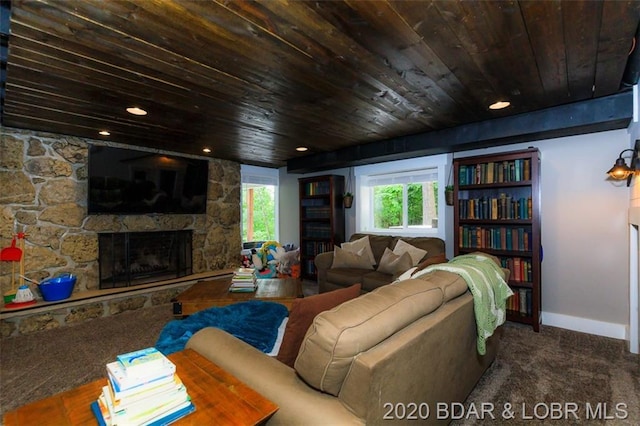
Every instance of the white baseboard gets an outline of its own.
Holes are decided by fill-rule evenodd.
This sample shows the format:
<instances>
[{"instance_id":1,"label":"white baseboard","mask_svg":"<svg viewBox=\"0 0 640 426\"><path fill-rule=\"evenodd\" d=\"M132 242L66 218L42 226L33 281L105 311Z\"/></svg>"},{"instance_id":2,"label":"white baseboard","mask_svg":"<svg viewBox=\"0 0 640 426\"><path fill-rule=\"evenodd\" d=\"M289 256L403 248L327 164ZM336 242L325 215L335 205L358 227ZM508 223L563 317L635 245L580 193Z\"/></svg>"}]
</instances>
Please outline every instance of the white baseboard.
<instances>
[{"instance_id":1,"label":"white baseboard","mask_svg":"<svg viewBox=\"0 0 640 426\"><path fill-rule=\"evenodd\" d=\"M542 324L590 334L613 338L623 340L627 340L628 336L627 329L629 325L623 324L611 323L583 318L548 312L542 312Z\"/></svg>"}]
</instances>

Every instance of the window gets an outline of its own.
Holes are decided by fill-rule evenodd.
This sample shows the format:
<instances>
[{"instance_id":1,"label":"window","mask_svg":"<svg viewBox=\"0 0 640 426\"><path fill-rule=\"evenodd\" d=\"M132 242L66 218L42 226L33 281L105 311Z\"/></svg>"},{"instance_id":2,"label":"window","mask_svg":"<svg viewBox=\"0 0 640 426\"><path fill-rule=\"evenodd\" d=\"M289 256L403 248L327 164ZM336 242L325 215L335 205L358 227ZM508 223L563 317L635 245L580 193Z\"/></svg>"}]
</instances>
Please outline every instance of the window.
<instances>
[{"instance_id":1,"label":"window","mask_svg":"<svg viewBox=\"0 0 640 426\"><path fill-rule=\"evenodd\" d=\"M277 216L278 194L278 170L252 166L241 165L242 185L241 203L242 225L242 243L258 241L278 240L278 220Z\"/></svg>"},{"instance_id":2,"label":"window","mask_svg":"<svg viewBox=\"0 0 640 426\"><path fill-rule=\"evenodd\" d=\"M399 161L359 167L355 169L358 192L356 199L356 227L359 232L372 232L381 234L408 235L422 235L429 234L444 238L444 188L446 184L446 154L424 158Z\"/></svg>"}]
</instances>

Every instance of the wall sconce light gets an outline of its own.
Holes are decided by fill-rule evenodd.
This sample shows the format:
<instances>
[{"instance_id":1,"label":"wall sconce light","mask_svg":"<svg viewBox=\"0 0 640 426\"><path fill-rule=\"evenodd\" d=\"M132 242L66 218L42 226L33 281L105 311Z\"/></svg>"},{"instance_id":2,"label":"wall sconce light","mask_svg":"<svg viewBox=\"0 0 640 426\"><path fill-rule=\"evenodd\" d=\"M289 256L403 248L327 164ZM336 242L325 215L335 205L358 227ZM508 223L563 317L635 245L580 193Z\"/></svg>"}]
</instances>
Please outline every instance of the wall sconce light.
<instances>
[{"instance_id":1,"label":"wall sconce light","mask_svg":"<svg viewBox=\"0 0 640 426\"><path fill-rule=\"evenodd\" d=\"M640 149L640 140L636 140L635 147L634 149L626 149L621 152L616 160L615 164L607 173L612 179L619 180L627 179L627 187L629 186L632 178L636 172L640 172L636 165L638 158L638 153ZM626 162L623 157L626 152L632 152L630 166L627 166Z\"/></svg>"}]
</instances>

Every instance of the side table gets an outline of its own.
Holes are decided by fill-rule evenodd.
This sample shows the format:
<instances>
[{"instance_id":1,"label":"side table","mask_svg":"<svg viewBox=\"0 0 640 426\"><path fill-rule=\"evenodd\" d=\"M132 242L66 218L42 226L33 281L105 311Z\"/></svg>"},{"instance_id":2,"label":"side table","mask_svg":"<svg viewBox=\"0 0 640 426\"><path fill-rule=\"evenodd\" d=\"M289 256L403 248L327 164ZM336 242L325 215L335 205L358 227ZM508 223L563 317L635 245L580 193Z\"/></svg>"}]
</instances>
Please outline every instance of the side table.
<instances>
[{"instance_id":1,"label":"side table","mask_svg":"<svg viewBox=\"0 0 640 426\"><path fill-rule=\"evenodd\" d=\"M301 279L289 278L259 279L257 291L253 292L230 292L231 277L222 277L217 279L202 281L195 284L190 288L178 295L173 301L173 315L180 318L208 308L225 306L234 303L252 300L261 300L274 302L282 304L290 310L295 299L303 296Z\"/></svg>"},{"instance_id":2,"label":"side table","mask_svg":"<svg viewBox=\"0 0 640 426\"><path fill-rule=\"evenodd\" d=\"M175 425L195 425L214 424L237 425L255 425L264 423L279 409L275 404L241 382L232 375L191 349L187 349L168 356L176 365L177 373L185 385L197 410L177 421ZM53 426L66 425L97 424L90 407L91 403L97 399L107 379L105 369L105 378L87 384L26 405L5 414L4 425L49 425Z\"/></svg>"}]
</instances>

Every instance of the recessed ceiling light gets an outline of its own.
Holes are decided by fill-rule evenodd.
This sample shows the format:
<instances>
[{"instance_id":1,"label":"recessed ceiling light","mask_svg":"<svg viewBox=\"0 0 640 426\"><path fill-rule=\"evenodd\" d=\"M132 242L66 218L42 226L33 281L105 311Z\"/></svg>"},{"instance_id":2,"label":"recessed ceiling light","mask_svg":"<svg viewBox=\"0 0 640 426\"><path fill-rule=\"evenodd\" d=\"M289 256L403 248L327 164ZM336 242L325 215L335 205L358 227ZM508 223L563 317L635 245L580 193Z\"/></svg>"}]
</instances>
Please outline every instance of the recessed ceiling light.
<instances>
[{"instance_id":1,"label":"recessed ceiling light","mask_svg":"<svg viewBox=\"0 0 640 426\"><path fill-rule=\"evenodd\" d=\"M510 106L510 102L508 101L499 101L494 103L489 106L489 109L496 110L502 109L507 107Z\"/></svg>"},{"instance_id":2,"label":"recessed ceiling light","mask_svg":"<svg viewBox=\"0 0 640 426\"><path fill-rule=\"evenodd\" d=\"M308 150L308 148L303 146L300 146L296 148L296 151L303 152Z\"/></svg>"},{"instance_id":3,"label":"recessed ceiling light","mask_svg":"<svg viewBox=\"0 0 640 426\"><path fill-rule=\"evenodd\" d=\"M128 112L134 115L138 115L140 116L147 115L147 111L144 110L138 107L130 107L126 109L127 111Z\"/></svg>"},{"instance_id":4,"label":"recessed ceiling light","mask_svg":"<svg viewBox=\"0 0 640 426\"><path fill-rule=\"evenodd\" d=\"M103 136L109 136L110 134L110 132L106 130L101 130L103 131L99 131L99 134Z\"/></svg>"},{"instance_id":5,"label":"recessed ceiling light","mask_svg":"<svg viewBox=\"0 0 640 426\"><path fill-rule=\"evenodd\" d=\"M207 153L211 153L212 150L209 148L203 148L203 152Z\"/></svg>"}]
</instances>

